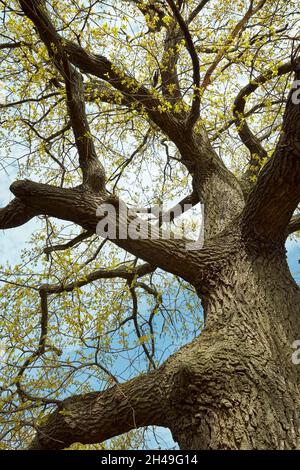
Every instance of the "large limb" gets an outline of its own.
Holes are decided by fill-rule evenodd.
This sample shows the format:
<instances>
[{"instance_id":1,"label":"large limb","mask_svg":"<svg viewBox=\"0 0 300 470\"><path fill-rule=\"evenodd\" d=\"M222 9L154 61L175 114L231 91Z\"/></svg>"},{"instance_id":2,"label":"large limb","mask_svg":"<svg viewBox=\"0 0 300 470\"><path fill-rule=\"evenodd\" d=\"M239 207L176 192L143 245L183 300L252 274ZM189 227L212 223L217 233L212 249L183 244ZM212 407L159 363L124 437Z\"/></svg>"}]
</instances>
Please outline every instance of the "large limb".
<instances>
[{"instance_id":1,"label":"large limb","mask_svg":"<svg viewBox=\"0 0 300 470\"><path fill-rule=\"evenodd\" d=\"M105 183L106 179L105 170L101 163L99 162L86 115L85 108L84 90L82 77L76 70L67 63L66 66L68 76L66 84L69 114L79 155L79 161L83 176L83 183L87 185L91 190L105 192Z\"/></svg>"},{"instance_id":2,"label":"large limb","mask_svg":"<svg viewBox=\"0 0 300 470\"><path fill-rule=\"evenodd\" d=\"M293 62L286 62L278 67L274 72L273 68L268 69L241 89L234 102L234 115L238 133L243 143L248 149L250 153L250 159L249 164L243 176L243 179L248 186L251 186L256 179L259 172L268 157L268 153L263 147L259 139L255 135L247 123L245 109L247 98L260 87L274 78L282 76L291 72L294 66Z\"/></svg>"},{"instance_id":3,"label":"large limb","mask_svg":"<svg viewBox=\"0 0 300 470\"><path fill-rule=\"evenodd\" d=\"M11 185L11 190L16 197L15 204L19 201L23 204L25 216L11 220L11 205L1 210L0 229L20 225L36 215L45 215L73 222L90 232L96 233L96 229L99 219L96 214L97 208L102 204L112 203L118 208L120 200L113 198L109 201L106 195L100 194L82 187L67 189L25 180L16 182ZM196 274L197 279L201 274L199 264L199 252L187 249L188 240L178 239L166 239L164 234L158 234L158 239L143 238L133 239L129 237L125 239L116 237L113 242L127 251L153 265L191 281ZM117 222L128 223L121 220L122 212L119 220L117 208Z\"/></svg>"},{"instance_id":4,"label":"large limb","mask_svg":"<svg viewBox=\"0 0 300 470\"><path fill-rule=\"evenodd\" d=\"M165 397L162 392L162 383L164 379L164 367L121 384L119 384L102 392L94 392L83 395L73 396L65 400L61 404L49 417L44 425L40 426L34 439L29 448L35 450L60 450L76 442L86 444L99 443L111 438L142 426L155 425L165 426L167 422L164 410Z\"/></svg>"},{"instance_id":5,"label":"large limb","mask_svg":"<svg viewBox=\"0 0 300 470\"><path fill-rule=\"evenodd\" d=\"M244 207L244 198L240 184L238 180L224 164L212 146L205 129L203 127L197 134L193 131L189 137L189 133L181 134L178 138L178 147L182 157L182 161L192 176L192 182L194 191L198 196L199 200L204 206L204 219L205 239L211 238L224 230L232 220L238 216Z\"/></svg>"},{"instance_id":6,"label":"large limb","mask_svg":"<svg viewBox=\"0 0 300 470\"><path fill-rule=\"evenodd\" d=\"M174 424L182 414L182 409L187 407L196 392L199 410L208 408L207 391L209 386L215 386L212 373L217 364L218 374L228 363L228 349L224 348L224 331L217 332L212 343L211 330L204 330L200 338L185 346L168 358L162 366L155 370L101 392L99 391L67 398L48 416L43 424L37 428L37 433L29 449L36 450L61 450L76 442L85 444L100 443L115 436L143 426L156 425L174 429ZM177 432L184 432L180 425ZM180 436L173 434L176 440Z\"/></svg>"},{"instance_id":7,"label":"large limb","mask_svg":"<svg viewBox=\"0 0 300 470\"><path fill-rule=\"evenodd\" d=\"M48 416L43 424L37 428L37 433L29 448L33 450L61 450L77 442L84 444L100 443L113 437L137 428L152 425L169 427L178 419L178 415L187 404L197 389L199 406L199 397L206 396L207 382L206 378L210 376L212 364L219 357L220 345L215 343L211 345L211 335L203 333L201 347L198 340L184 347L168 359L160 368L103 391L93 392L68 398L60 403L53 412ZM203 406L207 405L204 397ZM228 360L228 350L225 356ZM220 339L223 343L223 334ZM181 411L177 408L179 404Z\"/></svg>"},{"instance_id":8,"label":"large limb","mask_svg":"<svg viewBox=\"0 0 300 470\"><path fill-rule=\"evenodd\" d=\"M300 201L300 119L299 86L300 73L299 60L293 64L296 69L296 80L289 95L288 100L283 119L282 133L274 153L272 157L263 168L258 177L257 182L249 195L243 214L243 227L245 235L253 234L263 239L268 239L273 241L282 240L285 238L288 225L294 212Z\"/></svg>"},{"instance_id":9,"label":"large limb","mask_svg":"<svg viewBox=\"0 0 300 470\"><path fill-rule=\"evenodd\" d=\"M66 88L68 110L78 152L79 156L79 162L83 177L83 183L87 185L93 190L98 191L105 191L105 171L98 159L91 134L85 110L85 101L83 81L81 75L69 62L66 52L62 46L61 39L57 33L46 12L45 7L45 2L40 0L31 5L32 2L20 2L23 7L25 12L34 23L42 40L47 48L48 53L57 69L60 73L64 80Z\"/></svg>"},{"instance_id":10,"label":"large limb","mask_svg":"<svg viewBox=\"0 0 300 470\"><path fill-rule=\"evenodd\" d=\"M177 428L178 416L182 416L182 410L189 410L189 403L193 403L193 399L197 400L198 413L212 407L206 391L214 389L217 375L224 380L228 380L228 372L222 377L221 371L226 369L228 365L228 354L230 361L235 364L239 350L233 341L230 352L224 344L224 330L216 331L212 342L212 329L208 328L203 331L200 338L182 348L173 355L159 368L145 375L140 376L102 392L98 391L68 398L60 403L57 407L46 419L42 425L38 427L36 436L31 444L30 449L39 450L57 450L65 448L76 442L80 442L84 444L100 443L115 436L143 426L156 425L171 428L175 441L186 431L182 427L182 422ZM244 363L248 363L253 351L246 348ZM205 419L203 439L208 434ZM191 426L190 421L187 426Z\"/></svg>"},{"instance_id":11,"label":"large limb","mask_svg":"<svg viewBox=\"0 0 300 470\"><path fill-rule=\"evenodd\" d=\"M155 232L158 238L147 238L142 236L135 239L129 236L122 238L118 236L118 229L115 237L111 237L111 241L128 252L152 265L178 276L193 284L200 291L202 286L204 287L209 280L211 263L221 265L233 248L230 232L222 234L218 237L207 240L203 248L199 249L199 245L190 245L191 240L176 238L167 238L165 233L157 227ZM110 203L124 208L125 204L120 200L113 198L109 201L106 196L87 189L82 186L76 188L68 189L25 180L14 182L11 186L11 190L16 197L24 206L26 213L26 222L29 217L29 210L32 217L36 215L46 215L75 223L90 233L96 233L99 218L96 214L99 205ZM116 225L130 223L130 217L125 221L124 212L116 210ZM10 217L11 211L4 207L0 228L6 228L11 219L5 220L5 213ZM14 220L14 226L23 224L25 220L21 218ZM102 271L99 275L105 275Z\"/></svg>"}]
</instances>

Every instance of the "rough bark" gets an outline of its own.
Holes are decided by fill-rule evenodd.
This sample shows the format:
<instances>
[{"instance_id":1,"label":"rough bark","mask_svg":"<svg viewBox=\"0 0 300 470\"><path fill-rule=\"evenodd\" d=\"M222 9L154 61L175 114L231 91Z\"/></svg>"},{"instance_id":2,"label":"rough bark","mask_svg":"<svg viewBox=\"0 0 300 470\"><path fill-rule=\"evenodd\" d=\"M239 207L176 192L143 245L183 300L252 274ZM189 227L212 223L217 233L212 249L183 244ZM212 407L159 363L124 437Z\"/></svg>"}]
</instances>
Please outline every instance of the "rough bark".
<instances>
[{"instance_id":1,"label":"rough bark","mask_svg":"<svg viewBox=\"0 0 300 470\"><path fill-rule=\"evenodd\" d=\"M206 308L207 320L206 327L199 339L189 346L183 349L179 355L191 372L188 395L184 401L174 400L172 433L183 449L299 449L300 443L299 388L300 370L298 366L292 364L292 343L298 337L300 329L300 292L290 275L282 249L265 251L261 246L254 247L250 250L239 244L236 254L225 265L221 276L206 298Z\"/></svg>"}]
</instances>

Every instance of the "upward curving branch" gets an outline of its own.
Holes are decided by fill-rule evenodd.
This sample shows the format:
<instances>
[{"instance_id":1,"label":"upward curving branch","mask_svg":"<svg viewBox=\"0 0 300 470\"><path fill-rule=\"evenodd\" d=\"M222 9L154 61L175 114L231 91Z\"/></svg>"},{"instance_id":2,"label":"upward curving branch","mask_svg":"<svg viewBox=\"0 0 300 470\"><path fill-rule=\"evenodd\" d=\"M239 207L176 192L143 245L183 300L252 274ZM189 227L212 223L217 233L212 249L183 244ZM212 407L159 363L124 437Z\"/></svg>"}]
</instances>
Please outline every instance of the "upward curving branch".
<instances>
[{"instance_id":1,"label":"upward curving branch","mask_svg":"<svg viewBox=\"0 0 300 470\"><path fill-rule=\"evenodd\" d=\"M294 63L295 72L295 81L289 95L283 119L283 123L281 135L278 144L272 157L263 168L259 176L257 181L249 195L243 214L243 225L245 234L258 236L264 239L276 241L279 239L284 240L289 222L300 201L300 102L299 98L300 82L300 67L299 60Z\"/></svg>"},{"instance_id":2,"label":"upward curving branch","mask_svg":"<svg viewBox=\"0 0 300 470\"><path fill-rule=\"evenodd\" d=\"M20 4L26 14L34 24L37 29L42 40L47 48L49 56L52 58L54 64L64 79L66 88L68 109L78 151L79 155L79 161L83 176L83 183L88 185L92 189L96 191L104 191L105 187L105 171L98 159L92 138L85 110L85 101L83 81L79 72L70 64L66 53L62 45L62 41L50 19L46 9L46 4L44 0L39 0L36 2L21 1Z\"/></svg>"},{"instance_id":3,"label":"upward curving branch","mask_svg":"<svg viewBox=\"0 0 300 470\"><path fill-rule=\"evenodd\" d=\"M213 75L218 66L226 53L227 49L242 30L251 18L260 10L261 10L267 1L268 0L260 0L255 8L253 5L253 0L250 0L250 5L243 18L236 24L234 28L230 33L225 41L224 45L219 51L216 55L212 63L207 70L201 84L202 92L211 84Z\"/></svg>"},{"instance_id":4,"label":"upward curving branch","mask_svg":"<svg viewBox=\"0 0 300 470\"><path fill-rule=\"evenodd\" d=\"M251 184L255 180L259 171L268 157L268 153L263 147L259 139L254 134L247 123L245 109L247 98L258 89L258 88L274 78L279 77L292 72L295 64L290 61L281 65L275 70L270 68L264 72L241 89L234 102L234 109L233 113L235 118L235 122L239 136L244 144L248 149L250 153L250 158L249 165L244 175L244 180Z\"/></svg>"},{"instance_id":5,"label":"upward curving branch","mask_svg":"<svg viewBox=\"0 0 300 470\"><path fill-rule=\"evenodd\" d=\"M188 127L192 127L196 122L199 117L200 107L200 65L198 55L192 38L187 24L184 20L181 14L179 9L173 0L166 0L171 9L181 29L186 42L186 47L190 55L192 61L193 69L193 86L194 88L192 105L190 113L187 119L187 123Z\"/></svg>"}]
</instances>

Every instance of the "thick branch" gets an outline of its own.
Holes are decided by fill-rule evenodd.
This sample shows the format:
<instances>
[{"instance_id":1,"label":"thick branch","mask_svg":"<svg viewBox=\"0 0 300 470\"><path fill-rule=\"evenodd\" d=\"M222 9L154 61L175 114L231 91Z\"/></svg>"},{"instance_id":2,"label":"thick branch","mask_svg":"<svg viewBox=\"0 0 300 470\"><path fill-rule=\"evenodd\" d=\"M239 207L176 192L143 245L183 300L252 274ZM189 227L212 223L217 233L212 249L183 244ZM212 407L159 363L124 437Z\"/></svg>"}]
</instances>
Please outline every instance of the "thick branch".
<instances>
[{"instance_id":1,"label":"thick branch","mask_svg":"<svg viewBox=\"0 0 300 470\"><path fill-rule=\"evenodd\" d=\"M188 18L187 23L190 24L199 14L204 8L206 5L210 0L201 0L198 5L190 14Z\"/></svg>"},{"instance_id":2,"label":"thick branch","mask_svg":"<svg viewBox=\"0 0 300 470\"><path fill-rule=\"evenodd\" d=\"M106 177L104 168L99 162L86 115L83 84L82 76L74 69L68 67L70 74L70 78L66 83L69 113L79 155L79 160L83 175L83 183L88 185L92 189L96 191L104 190Z\"/></svg>"},{"instance_id":3,"label":"thick branch","mask_svg":"<svg viewBox=\"0 0 300 470\"><path fill-rule=\"evenodd\" d=\"M0 209L0 229L7 229L16 227L20 226L24 224L34 217L34 216L39 214L39 211L35 210L24 204L23 204L21 200L16 198L5 207Z\"/></svg>"},{"instance_id":4,"label":"thick branch","mask_svg":"<svg viewBox=\"0 0 300 470\"><path fill-rule=\"evenodd\" d=\"M73 396L63 401L61 405L49 417L46 423L40 427L36 436L30 447L35 450L59 450L67 447L76 441L84 444L99 443L111 438L142 426L155 425L165 426L167 421L164 412L164 405L165 399L161 390L161 383L164 377L163 373L164 369L162 368L156 371L138 377L122 384L118 384L104 392L94 392L83 395Z\"/></svg>"},{"instance_id":5,"label":"thick branch","mask_svg":"<svg viewBox=\"0 0 300 470\"><path fill-rule=\"evenodd\" d=\"M243 215L243 220L245 233L255 234L263 238L267 238L273 240L280 239L284 239L289 222L300 201L300 116L299 89L300 69L296 74L296 81L289 95L287 104L283 120L282 133L275 151L272 157L264 167L259 175L257 182L250 194ZM299 67L299 62L296 63L294 67Z\"/></svg>"},{"instance_id":6,"label":"thick branch","mask_svg":"<svg viewBox=\"0 0 300 470\"><path fill-rule=\"evenodd\" d=\"M249 150L251 155L249 166L244 176L245 180L251 181L252 178L257 176L258 172L268 157L268 154L257 137L253 133L247 123L245 118L248 113L245 113L246 99L261 86L270 80L288 73L292 71L294 66L293 62L288 62L276 68L278 70L271 69L267 70L243 88L239 93L234 103L234 111L235 121L239 135L242 141Z\"/></svg>"},{"instance_id":7,"label":"thick branch","mask_svg":"<svg viewBox=\"0 0 300 470\"><path fill-rule=\"evenodd\" d=\"M44 0L40 0L36 2L26 1L21 1L20 4L26 14L34 24L37 29L42 40L46 46L50 57L51 57L56 67L63 77L66 85L67 101L70 118L75 138L79 156L79 161L83 176L83 183L88 185L92 189L96 191L104 190L105 182L105 170L98 160L85 111L85 106L83 80L80 74L69 62L60 37L58 34L47 13Z\"/></svg>"},{"instance_id":8,"label":"thick branch","mask_svg":"<svg viewBox=\"0 0 300 470\"><path fill-rule=\"evenodd\" d=\"M130 222L130 217L126 221L121 210L119 214L119 204L126 207L122 201L90 191L83 187L79 187L71 189L66 189L24 180L15 182L11 186L11 191L24 203L30 207L35 215L42 214L61 219L71 221L89 231L95 233L99 218L96 214L98 207L103 204L111 204L116 206L117 226L124 226ZM187 245L191 240L175 239L168 239L164 233L156 227L155 231L157 239L142 236L135 239L129 236L125 239L117 235L113 242L127 251L153 265L180 276L189 281L201 276L199 261L202 252L197 250L189 250ZM205 252L202 256L205 260Z\"/></svg>"},{"instance_id":9,"label":"thick branch","mask_svg":"<svg viewBox=\"0 0 300 470\"><path fill-rule=\"evenodd\" d=\"M180 11L176 5L173 0L166 0L171 9L179 25L185 39L187 49L191 58L192 63L193 67L193 88L194 86L193 100L191 110L187 120L187 124L191 127L195 124L199 116L200 106L200 65L199 60L194 44L193 40L188 27L181 14Z\"/></svg>"},{"instance_id":10,"label":"thick branch","mask_svg":"<svg viewBox=\"0 0 300 470\"><path fill-rule=\"evenodd\" d=\"M159 126L161 130L165 132L172 140L176 139L179 124L172 114L161 109L161 103L159 99L153 96L147 88L139 83L136 79L128 75L123 71L114 66L109 60L102 56L88 53L74 43L66 42L65 48L68 54L69 60L84 73L90 74L99 78L107 82L124 95L125 102L130 103L135 107L141 105L153 122Z\"/></svg>"},{"instance_id":11,"label":"thick branch","mask_svg":"<svg viewBox=\"0 0 300 470\"><path fill-rule=\"evenodd\" d=\"M300 231L300 215L293 217L291 221L288 226L288 233L289 235L296 232Z\"/></svg>"},{"instance_id":12,"label":"thick branch","mask_svg":"<svg viewBox=\"0 0 300 470\"><path fill-rule=\"evenodd\" d=\"M114 105L130 107L131 103L129 99L128 101L125 96L117 91L105 82L97 79L93 79L88 82L86 82L85 87L85 96L86 102L93 102L98 100L101 102L109 103Z\"/></svg>"}]
</instances>

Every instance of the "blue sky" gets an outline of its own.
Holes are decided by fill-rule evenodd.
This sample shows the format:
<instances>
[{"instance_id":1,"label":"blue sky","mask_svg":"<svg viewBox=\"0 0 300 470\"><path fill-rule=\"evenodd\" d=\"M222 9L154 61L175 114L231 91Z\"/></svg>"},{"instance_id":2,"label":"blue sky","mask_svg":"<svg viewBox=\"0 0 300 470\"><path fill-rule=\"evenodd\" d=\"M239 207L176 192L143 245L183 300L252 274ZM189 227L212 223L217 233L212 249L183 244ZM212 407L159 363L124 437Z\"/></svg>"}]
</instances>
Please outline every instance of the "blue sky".
<instances>
[{"instance_id":1,"label":"blue sky","mask_svg":"<svg viewBox=\"0 0 300 470\"><path fill-rule=\"evenodd\" d=\"M298 241L292 238L293 239L288 240L287 245L288 259L290 268L293 275L297 282L300 283L300 266L299 262L300 258L300 243L299 239Z\"/></svg>"}]
</instances>

